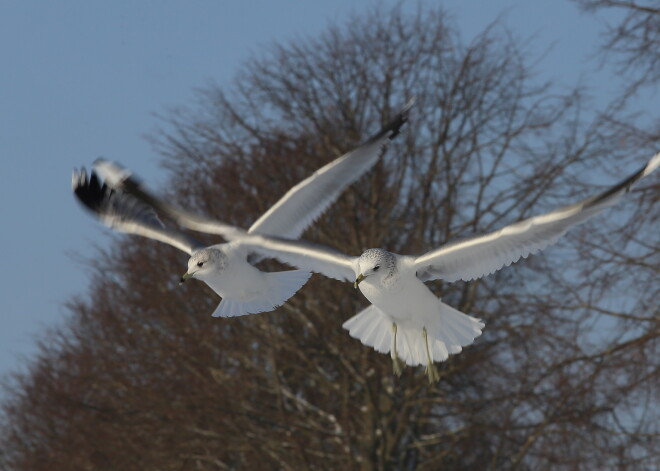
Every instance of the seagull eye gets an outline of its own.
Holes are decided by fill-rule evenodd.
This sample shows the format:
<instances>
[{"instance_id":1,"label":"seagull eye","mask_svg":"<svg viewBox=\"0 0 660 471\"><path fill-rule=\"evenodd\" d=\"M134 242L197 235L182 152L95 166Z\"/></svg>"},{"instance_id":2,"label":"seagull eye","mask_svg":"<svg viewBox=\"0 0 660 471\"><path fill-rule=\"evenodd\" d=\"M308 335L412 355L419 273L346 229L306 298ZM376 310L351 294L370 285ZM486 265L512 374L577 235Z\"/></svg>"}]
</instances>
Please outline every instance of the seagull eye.
<instances>
[{"instance_id":1,"label":"seagull eye","mask_svg":"<svg viewBox=\"0 0 660 471\"><path fill-rule=\"evenodd\" d=\"M380 269L380 265L376 265L373 269L373 271L378 271Z\"/></svg>"},{"instance_id":2,"label":"seagull eye","mask_svg":"<svg viewBox=\"0 0 660 471\"><path fill-rule=\"evenodd\" d=\"M205 262L198 262L197 265L198 267L202 267L204 263Z\"/></svg>"}]
</instances>

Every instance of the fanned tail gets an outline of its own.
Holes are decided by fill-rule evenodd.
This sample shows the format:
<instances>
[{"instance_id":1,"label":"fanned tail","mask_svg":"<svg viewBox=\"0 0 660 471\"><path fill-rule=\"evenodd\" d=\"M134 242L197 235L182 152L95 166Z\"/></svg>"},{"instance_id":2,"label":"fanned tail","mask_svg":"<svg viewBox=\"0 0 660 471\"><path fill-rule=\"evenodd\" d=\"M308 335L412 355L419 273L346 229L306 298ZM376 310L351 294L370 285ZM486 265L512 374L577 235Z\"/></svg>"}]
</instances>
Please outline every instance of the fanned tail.
<instances>
[{"instance_id":1,"label":"fanned tail","mask_svg":"<svg viewBox=\"0 0 660 471\"><path fill-rule=\"evenodd\" d=\"M288 271L265 273L266 281L266 287L262 292L255 296L246 299L227 297L223 298L213 314L213 317L232 317L271 311L285 303L291 297L305 284L312 274L303 270L292 270Z\"/></svg>"},{"instance_id":2,"label":"fanned tail","mask_svg":"<svg viewBox=\"0 0 660 471\"><path fill-rule=\"evenodd\" d=\"M348 330L351 336L360 340L364 344L374 348L377 351L381 353L389 353L391 348L392 338L392 321L374 305L370 305L346 321L342 326L344 329Z\"/></svg>"},{"instance_id":3,"label":"fanned tail","mask_svg":"<svg viewBox=\"0 0 660 471\"><path fill-rule=\"evenodd\" d=\"M431 316L397 324L396 345L398 357L410 366L427 365L426 344L423 333L424 328L427 333L429 352L432 362L440 362L446 360L450 354L455 354L461 352L462 348L473 343L475 338L481 335L481 331L485 324L479 320L465 314L443 303L438 299L438 311ZM348 330L350 335L381 353L391 353L393 338L393 320L372 304L345 322L342 326Z\"/></svg>"}]
</instances>

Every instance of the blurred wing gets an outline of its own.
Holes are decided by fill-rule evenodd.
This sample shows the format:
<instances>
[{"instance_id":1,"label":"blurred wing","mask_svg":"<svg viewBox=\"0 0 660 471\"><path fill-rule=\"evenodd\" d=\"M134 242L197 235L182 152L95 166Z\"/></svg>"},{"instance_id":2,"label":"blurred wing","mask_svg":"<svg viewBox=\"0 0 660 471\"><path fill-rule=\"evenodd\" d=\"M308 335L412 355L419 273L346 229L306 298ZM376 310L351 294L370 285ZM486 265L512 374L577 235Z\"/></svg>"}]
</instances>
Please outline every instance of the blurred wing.
<instances>
[{"instance_id":1,"label":"blurred wing","mask_svg":"<svg viewBox=\"0 0 660 471\"><path fill-rule=\"evenodd\" d=\"M166 215L180 225L196 231L220 235L228 239L232 234L235 238L245 232L233 226L189 212L170 204L162 199L155 196L148 190L132 172L116 163L100 159L94 162L94 170L100 174L109 185L116 189L120 189L153 208L160 213Z\"/></svg>"},{"instance_id":2,"label":"blurred wing","mask_svg":"<svg viewBox=\"0 0 660 471\"><path fill-rule=\"evenodd\" d=\"M414 102L413 97L395 117L376 134L360 146L329 163L292 188L251 226L248 232L297 239L339 196L345 188L357 180L377 162L389 141L398 135L401 127L408 120L408 113Z\"/></svg>"},{"instance_id":3,"label":"blurred wing","mask_svg":"<svg viewBox=\"0 0 660 471\"><path fill-rule=\"evenodd\" d=\"M450 281L475 279L493 272L518 260L538 251L555 242L572 227L587 220L616 203L621 195L628 192L632 184L649 174L660 165L660 153L657 153L645 167L618 184L599 195L549 213L524 220L488 234L454 242L418 257L414 262L418 277L423 281L438 279Z\"/></svg>"},{"instance_id":4,"label":"blurred wing","mask_svg":"<svg viewBox=\"0 0 660 471\"><path fill-rule=\"evenodd\" d=\"M153 210L131 196L114 190L101 181L93 171L89 177L84 169L80 171L74 170L72 177L72 185L74 193L80 203L91 212L105 225L115 230L126 233L138 235L169 244L189 254L203 245L190 236L163 226Z\"/></svg>"},{"instance_id":5,"label":"blurred wing","mask_svg":"<svg viewBox=\"0 0 660 471\"><path fill-rule=\"evenodd\" d=\"M253 234L237 238L242 247L266 257L275 258L282 262L304 270L322 274L328 277L343 281L353 281L356 275L355 268L357 264L358 257L350 257L330 247L301 240L292 240Z\"/></svg>"}]
</instances>

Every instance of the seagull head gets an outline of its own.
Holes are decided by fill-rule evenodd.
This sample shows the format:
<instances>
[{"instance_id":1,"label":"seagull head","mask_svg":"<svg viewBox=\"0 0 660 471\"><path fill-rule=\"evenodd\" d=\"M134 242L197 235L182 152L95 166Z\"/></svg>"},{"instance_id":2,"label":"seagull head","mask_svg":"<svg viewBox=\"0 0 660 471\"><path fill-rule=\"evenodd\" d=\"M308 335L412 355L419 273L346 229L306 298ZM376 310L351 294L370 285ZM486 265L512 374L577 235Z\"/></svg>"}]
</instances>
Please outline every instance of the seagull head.
<instances>
[{"instance_id":1,"label":"seagull head","mask_svg":"<svg viewBox=\"0 0 660 471\"><path fill-rule=\"evenodd\" d=\"M188 269L180 279L181 284L191 278L195 278L206 281L212 277L216 276L223 271L227 264L227 256L223 251L217 248L205 248L194 252L188 262Z\"/></svg>"},{"instance_id":2,"label":"seagull head","mask_svg":"<svg viewBox=\"0 0 660 471\"><path fill-rule=\"evenodd\" d=\"M358 274L354 283L356 289L360 283L367 278L371 277L370 281L377 282L390 275L394 270L396 262L394 255L382 249L368 249L362 254L358 260L357 269Z\"/></svg>"}]
</instances>

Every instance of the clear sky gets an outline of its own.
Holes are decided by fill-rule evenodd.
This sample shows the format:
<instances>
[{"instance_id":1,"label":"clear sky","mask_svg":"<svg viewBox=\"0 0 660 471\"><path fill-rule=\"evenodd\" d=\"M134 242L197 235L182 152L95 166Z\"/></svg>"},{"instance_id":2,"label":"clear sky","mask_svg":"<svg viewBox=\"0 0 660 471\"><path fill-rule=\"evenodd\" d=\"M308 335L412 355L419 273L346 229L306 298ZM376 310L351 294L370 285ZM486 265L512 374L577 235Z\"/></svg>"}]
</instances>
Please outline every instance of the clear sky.
<instances>
[{"instance_id":1,"label":"clear sky","mask_svg":"<svg viewBox=\"0 0 660 471\"><path fill-rule=\"evenodd\" d=\"M95 247L110 244L106 231L75 204L70 188L71 168L90 164L98 155L119 161L135 171L155 188L168 177L159 167L159 157L143 137L159 124L154 114L192 102L194 89L212 82L228 83L241 62L273 41L284 41L313 34L375 4L353 0L316 1L272 0L113 1L71 0L56 2L26 0L3 2L0 8L0 213L3 221L0 236L4 263L0 275L0 375L19 369L35 350L35 336L44 335L47 327L61 324L67 316L62 304L74 294L86 294L88 273L78 258L92 255ZM501 14L512 32L523 40L534 36L531 50L539 55L549 49L538 68L545 78L552 78L568 86L592 76L595 95L605 98L616 88L605 72L595 72L597 61L589 60L597 47L603 22L581 12L567 0L449 0L444 3L468 39ZM418 2L407 2L405 8L415 9Z\"/></svg>"}]
</instances>

